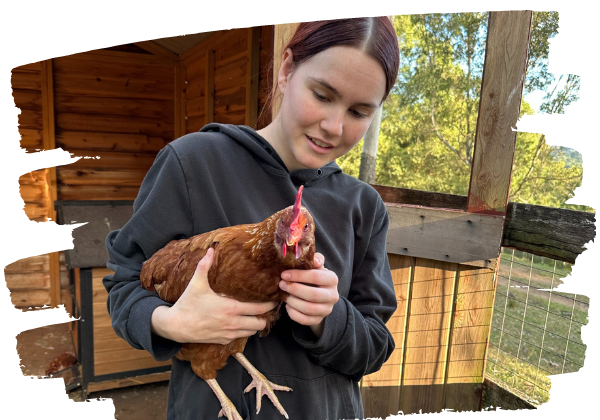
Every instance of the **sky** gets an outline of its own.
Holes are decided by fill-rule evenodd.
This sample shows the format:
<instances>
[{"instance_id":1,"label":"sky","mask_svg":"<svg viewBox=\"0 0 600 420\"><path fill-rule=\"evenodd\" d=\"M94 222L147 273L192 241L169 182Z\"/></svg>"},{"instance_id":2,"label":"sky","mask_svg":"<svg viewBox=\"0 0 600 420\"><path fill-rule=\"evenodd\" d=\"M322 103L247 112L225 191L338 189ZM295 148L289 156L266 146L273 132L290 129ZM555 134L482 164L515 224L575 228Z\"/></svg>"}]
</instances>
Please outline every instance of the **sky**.
<instances>
[{"instance_id":1,"label":"sky","mask_svg":"<svg viewBox=\"0 0 600 420\"><path fill-rule=\"evenodd\" d=\"M598 148L597 116L600 87L594 60L597 55L588 53L597 43L597 2L574 0L567 2L529 0L479 1L464 0L407 2L375 0L355 4L309 0L293 3L268 0L254 1L207 2L174 0L159 3L107 0L100 2L87 2L59 0L50 2L32 0L25 2L3 2L0 8L0 27L4 58L0 62L0 128L1 132L0 175L2 222L0 262L4 266L21 258L72 248L72 226L30 222L25 216L18 186L18 176L33 170L71 163L74 158L60 149L26 155L20 147L17 126L18 111L14 105L10 85L10 70L20 65L65 55L132 42L213 30L320 19L363 16L495 10L558 10L562 29L551 43L549 70L556 74L577 74L581 76L581 99L568 107L564 115L527 115L515 125L517 130L545 134L548 144L565 146L578 150L583 156L583 182L569 202L600 208L600 198L596 190L600 172ZM62 380L40 380L22 376L15 338L21 331L70 320L64 308L39 311L21 312L12 306L8 289L0 286L0 340L3 365L0 392L2 413L17 419L62 419L69 418L114 419L114 406L110 400L94 400L84 403L74 403L67 398ZM600 292L596 266L600 251L600 245L590 243L587 250L577 259L571 276L565 279L560 291L590 296L589 324L582 329L582 338L588 347L585 365L579 372L553 377L550 401L534 411L440 414L445 418L455 417L543 419L591 414L598 399L595 382L599 376L598 344L600 316L596 302Z\"/></svg>"}]
</instances>

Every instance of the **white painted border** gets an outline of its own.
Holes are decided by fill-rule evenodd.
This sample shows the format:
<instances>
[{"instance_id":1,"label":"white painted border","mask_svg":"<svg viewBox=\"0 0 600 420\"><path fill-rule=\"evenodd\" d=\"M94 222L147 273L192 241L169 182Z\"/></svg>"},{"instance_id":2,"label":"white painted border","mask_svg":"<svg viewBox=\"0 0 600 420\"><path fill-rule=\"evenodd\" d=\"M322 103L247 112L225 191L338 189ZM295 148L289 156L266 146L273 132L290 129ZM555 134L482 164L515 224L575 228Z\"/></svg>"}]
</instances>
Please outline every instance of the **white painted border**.
<instances>
[{"instance_id":1,"label":"white painted border","mask_svg":"<svg viewBox=\"0 0 600 420\"><path fill-rule=\"evenodd\" d=\"M522 131L545 132L548 143L574 148L584 156L584 182L571 202L600 208L597 182L599 178L597 114L600 85L594 63L597 56L598 3L586 0L572 0L567 2L530 0L480 1L471 0L403 2L396 0L375 0L359 2L325 2L321 0L304 0L300 2L230 0L222 2L183 1L155 2L105 0L101 2L43 1L4 2L0 5L2 50L0 94L0 128L2 135L0 170L2 224L0 260L2 266L24 257L72 247L71 228L30 222L24 214L17 181L19 175L40 167L68 163L68 153L25 154L19 147L16 109L11 93L10 70L17 66L50 58L125 43L220 29L297 21L356 16L491 10L557 10L560 14L560 33L551 44L550 71L581 75L581 100L569 106L564 116L526 117L517 125ZM12 307L7 287L0 287L2 389L0 393L2 413L10 418L64 419L69 418L114 419L114 406L109 400L75 404L66 398L61 379L51 380L30 379L21 374L15 336L21 331L67 320L64 308L24 313ZM582 339L588 345L584 367L577 373L553 377L550 402L535 411L503 411L484 413L461 413L460 418L472 417L545 419L591 412L597 397L594 379L598 379L598 350L599 322L598 309L599 283L594 265L600 249L596 242L578 258L572 274L560 290L583 294L591 298L588 326L582 328ZM453 414L443 413L445 419Z\"/></svg>"}]
</instances>

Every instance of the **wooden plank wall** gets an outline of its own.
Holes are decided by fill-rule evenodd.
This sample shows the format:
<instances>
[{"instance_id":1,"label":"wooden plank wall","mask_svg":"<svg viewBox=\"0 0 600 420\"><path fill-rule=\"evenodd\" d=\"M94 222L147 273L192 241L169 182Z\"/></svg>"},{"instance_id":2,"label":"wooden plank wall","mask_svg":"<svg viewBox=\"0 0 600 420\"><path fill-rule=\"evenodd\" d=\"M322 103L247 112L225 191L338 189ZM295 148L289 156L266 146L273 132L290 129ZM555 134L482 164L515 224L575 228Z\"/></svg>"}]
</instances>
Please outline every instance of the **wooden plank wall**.
<instances>
[{"instance_id":1,"label":"wooden plank wall","mask_svg":"<svg viewBox=\"0 0 600 420\"><path fill-rule=\"evenodd\" d=\"M57 168L58 200L134 200L144 176L153 162L158 151L174 138L174 97L176 65L164 59L146 54L140 54L116 51L100 51L73 55L53 59L56 130L56 145L78 156L89 156L70 165Z\"/></svg>"},{"instance_id":2,"label":"wooden plank wall","mask_svg":"<svg viewBox=\"0 0 600 420\"><path fill-rule=\"evenodd\" d=\"M366 416L385 418L391 414L403 413L438 412L447 407L459 411L478 410L482 387L485 357L493 307L495 270L406 256L388 254L399 307L387 325L395 340L396 347L392 355L379 372L363 377L361 388Z\"/></svg>"},{"instance_id":3,"label":"wooden plank wall","mask_svg":"<svg viewBox=\"0 0 600 420\"><path fill-rule=\"evenodd\" d=\"M94 359L94 376L105 375L113 373L144 369L160 366L170 365L171 361L157 362L147 351L134 349L124 340L116 335L112 327L106 304L108 298L108 294L102 283L102 279L113 271L99 267L92 270L93 316L93 337Z\"/></svg>"},{"instance_id":4,"label":"wooden plank wall","mask_svg":"<svg viewBox=\"0 0 600 420\"><path fill-rule=\"evenodd\" d=\"M19 124L18 129L21 136L21 147L25 149L28 154L44 149L42 97L42 63L38 62L18 67L12 70L11 82L15 104L21 110L18 120ZM49 255L45 254L16 261L5 268L5 278L11 294L11 300L14 305L19 308L43 306L51 303L49 265ZM47 186L48 170L43 169L20 175L19 182L21 195L25 203L24 210L29 219L38 222L45 222L48 214L49 193Z\"/></svg>"},{"instance_id":5,"label":"wooden plank wall","mask_svg":"<svg viewBox=\"0 0 600 420\"><path fill-rule=\"evenodd\" d=\"M247 87L250 83L249 60L251 47L250 38L252 29L244 28L218 32L197 45L181 56L186 84L185 96L186 104L186 123L185 132L189 133L197 131L210 121L229 124L246 124L246 98L249 93ZM266 101L268 77L265 70L269 63L272 49L272 26L260 27L259 67L260 71L258 99L259 113ZM259 128L271 121L261 116Z\"/></svg>"},{"instance_id":6,"label":"wooden plank wall","mask_svg":"<svg viewBox=\"0 0 600 420\"><path fill-rule=\"evenodd\" d=\"M248 115L256 115L261 110L247 110L246 97L251 93L260 107L264 107L268 93L272 55L273 26L254 29L255 37L249 37L253 28L221 31L187 53L182 61L169 54L150 54L140 48L99 50L52 59L50 64L52 85L49 92L54 111L45 116L53 119L56 146L84 158L70 165L56 168L56 192L58 200L134 200L145 175L159 150L179 135L198 130L206 123L204 113L205 99L206 49L215 50L212 73L214 121L244 125ZM19 125L22 146L29 153L44 149L43 63L39 62L12 69L12 83L15 105L20 108ZM19 261L7 267L5 274L14 304L19 307L40 306L51 303L49 255ZM20 176L19 181L27 215L32 220L43 222L50 213L49 170L40 170ZM255 89L247 89L251 76L248 64L251 57L259 62L258 99ZM64 287L68 282L64 258L61 252L60 276ZM259 122L259 129L270 122L270 113L263 113ZM256 37L261 44L256 58Z\"/></svg>"}]
</instances>

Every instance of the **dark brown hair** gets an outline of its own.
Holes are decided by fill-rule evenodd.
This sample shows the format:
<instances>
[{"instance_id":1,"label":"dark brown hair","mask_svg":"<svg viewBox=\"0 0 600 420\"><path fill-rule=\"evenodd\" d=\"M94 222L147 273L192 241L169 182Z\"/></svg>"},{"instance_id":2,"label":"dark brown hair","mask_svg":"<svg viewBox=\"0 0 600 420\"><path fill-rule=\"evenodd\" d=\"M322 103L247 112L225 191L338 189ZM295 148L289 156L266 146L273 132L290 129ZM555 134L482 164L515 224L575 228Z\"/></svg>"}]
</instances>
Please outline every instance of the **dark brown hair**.
<instances>
[{"instance_id":1,"label":"dark brown hair","mask_svg":"<svg viewBox=\"0 0 600 420\"><path fill-rule=\"evenodd\" d=\"M390 19L385 16L380 17L369 17L300 23L294 35L283 50L290 48L293 53L293 62L295 66L300 64L320 52L334 46L351 46L360 49L380 63L385 74L386 80L385 99L394 85L398 74L399 62L399 50L397 37Z\"/></svg>"},{"instance_id":2,"label":"dark brown hair","mask_svg":"<svg viewBox=\"0 0 600 420\"><path fill-rule=\"evenodd\" d=\"M307 22L300 23L295 33L281 53L288 48L292 49L294 66L299 65L313 56L331 47L338 46L349 46L358 48L379 62L384 72L386 80L385 92L382 101L386 99L395 83L398 74L399 64L399 51L398 40L391 21L387 16L382 16ZM271 108L273 99L277 91L277 85L273 84L263 111Z\"/></svg>"}]
</instances>

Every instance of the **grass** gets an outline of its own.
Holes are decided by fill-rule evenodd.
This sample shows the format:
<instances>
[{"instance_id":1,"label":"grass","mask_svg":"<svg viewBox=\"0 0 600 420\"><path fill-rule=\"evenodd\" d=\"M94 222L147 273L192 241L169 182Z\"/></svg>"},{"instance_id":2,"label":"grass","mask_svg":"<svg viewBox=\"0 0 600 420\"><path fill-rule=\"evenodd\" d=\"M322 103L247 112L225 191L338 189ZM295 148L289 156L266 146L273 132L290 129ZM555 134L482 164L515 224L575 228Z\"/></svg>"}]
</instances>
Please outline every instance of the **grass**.
<instances>
[{"instance_id":1,"label":"grass","mask_svg":"<svg viewBox=\"0 0 600 420\"><path fill-rule=\"evenodd\" d=\"M578 371L584 364L586 346L581 339L581 327L587 323L589 299L584 296L552 291L571 271L572 265L520 252L503 249L498 278L486 372L487 376L504 385L511 391L534 404L539 405L548 401L550 385L549 375Z\"/></svg>"}]
</instances>

